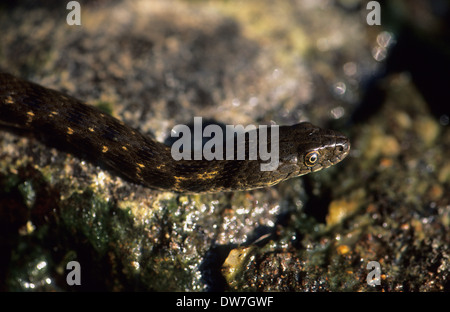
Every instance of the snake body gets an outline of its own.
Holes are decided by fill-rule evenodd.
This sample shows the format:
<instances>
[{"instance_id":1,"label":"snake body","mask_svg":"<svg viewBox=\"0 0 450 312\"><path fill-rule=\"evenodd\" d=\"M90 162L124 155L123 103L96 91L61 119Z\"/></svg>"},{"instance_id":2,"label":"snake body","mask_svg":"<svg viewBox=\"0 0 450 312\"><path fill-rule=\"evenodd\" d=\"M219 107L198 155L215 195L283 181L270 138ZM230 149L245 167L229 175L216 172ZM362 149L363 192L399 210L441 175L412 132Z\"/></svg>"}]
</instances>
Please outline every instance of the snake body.
<instances>
[{"instance_id":1,"label":"snake body","mask_svg":"<svg viewBox=\"0 0 450 312\"><path fill-rule=\"evenodd\" d=\"M348 138L336 131L319 128L306 121L292 126L279 126L279 164L277 169L272 171L260 171L262 159L252 160L174 160L171 154L171 148L146 136L115 118L75 98L62 93L16 77L7 73L0 73L0 124L31 131L49 140L64 142L73 149L99 161L131 181L155 189L186 193L197 193L246 190L270 186L287 179L323 169L339 162L347 156L350 146Z\"/></svg>"}]
</instances>

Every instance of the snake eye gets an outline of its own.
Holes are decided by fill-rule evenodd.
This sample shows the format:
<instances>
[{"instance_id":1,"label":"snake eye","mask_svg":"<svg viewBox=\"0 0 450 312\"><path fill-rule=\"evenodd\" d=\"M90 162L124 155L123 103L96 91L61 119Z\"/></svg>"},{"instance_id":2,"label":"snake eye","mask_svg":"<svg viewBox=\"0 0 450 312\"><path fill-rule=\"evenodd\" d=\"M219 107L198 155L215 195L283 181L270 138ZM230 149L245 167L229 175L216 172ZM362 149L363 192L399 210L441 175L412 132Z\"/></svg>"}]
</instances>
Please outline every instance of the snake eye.
<instances>
[{"instance_id":1,"label":"snake eye","mask_svg":"<svg viewBox=\"0 0 450 312\"><path fill-rule=\"evenodd\" d=\"M312 152L307 153L304 160L306 166L311 167L315 165L318 161L320 156L319 152L315 151L310 151Z\"/></svg>"}]
</instances>

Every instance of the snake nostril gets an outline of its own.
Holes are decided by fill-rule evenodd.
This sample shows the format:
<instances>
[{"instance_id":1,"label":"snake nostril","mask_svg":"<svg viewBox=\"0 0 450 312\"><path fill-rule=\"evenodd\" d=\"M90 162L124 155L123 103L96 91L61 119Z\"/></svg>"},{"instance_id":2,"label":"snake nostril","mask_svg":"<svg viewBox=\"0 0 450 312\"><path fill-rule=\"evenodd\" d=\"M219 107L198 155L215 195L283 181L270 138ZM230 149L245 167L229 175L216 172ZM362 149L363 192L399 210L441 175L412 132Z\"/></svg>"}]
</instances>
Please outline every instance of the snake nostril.
<instances>
[{"instance_id":1,"label":"snake nostril","mask_svg":"<svg viewBox=\"0 0 450 312\"><path fill-rule=\"evenodd\" d=\"M340 153L345 153L349 151L350 147L350 145L348 141L345 141L337 143L336 147L336 151Z\"/></svg>"}]
</instances>

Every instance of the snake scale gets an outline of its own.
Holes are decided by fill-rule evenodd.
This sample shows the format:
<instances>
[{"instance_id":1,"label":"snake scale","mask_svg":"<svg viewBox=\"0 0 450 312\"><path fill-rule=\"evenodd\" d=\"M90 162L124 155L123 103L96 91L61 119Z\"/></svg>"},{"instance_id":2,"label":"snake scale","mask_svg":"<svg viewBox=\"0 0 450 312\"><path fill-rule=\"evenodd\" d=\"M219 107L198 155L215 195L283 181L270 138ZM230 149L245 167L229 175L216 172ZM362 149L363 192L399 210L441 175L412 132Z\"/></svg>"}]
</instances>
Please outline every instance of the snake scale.
<instances>
[{"instance_id":1,"label":"snake scale","mask_svg":"<svg viewBox=\"0 0 450 312\"><path fill-rule=\"evenodd\" d=\"M185 193L204 193L246 190L270 186L285 180L329 167L341 161L348 155L350 148L349 139L336 131L320 128L305 121L296 125L279 127L279 163L276 170L268 171L260 171L261 159L251 160L247 159L243 160L174 160L171 154L171 148L146 136L115 118L75 98L59 92L19 78L7 73L0 73L0 125L28 130L50 142L63 142L72 149L100 162L131 181L154 189Z\"/></svg>"}]
</instances>

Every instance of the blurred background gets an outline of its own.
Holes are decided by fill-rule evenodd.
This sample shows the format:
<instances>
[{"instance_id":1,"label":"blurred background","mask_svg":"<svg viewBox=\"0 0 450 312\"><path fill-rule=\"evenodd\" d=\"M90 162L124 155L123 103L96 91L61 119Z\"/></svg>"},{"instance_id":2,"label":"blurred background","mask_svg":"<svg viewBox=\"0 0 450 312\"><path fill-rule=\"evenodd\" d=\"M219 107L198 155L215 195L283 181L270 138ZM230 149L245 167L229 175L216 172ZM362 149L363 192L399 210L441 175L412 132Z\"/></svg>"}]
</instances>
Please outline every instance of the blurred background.
<instances>
[{"instance_id":1,"label":"blurred background","mask_svg":"<svg viewBox=\"0 0 450 312\"><path fill-rule=\"evenodd\" d=\"M0 291L76 291L80 290L133 291L449 291L450 239L450 139L449 130L450 42L448 1L379 1L381 25L368 25L367 1L348 0L234 1L80 1L82 25L67 25L66 1L3 1L0 5L0 70L67 93L96 106L161 141L166 140L175 124L192 122L194 115L225 124L272 124L289 125L304 121L341 131L349 137L353 146L349 157L334 167L265 189L243 192L202 195L183 195L150 190L128 182L90 162L46 146L33 136L0 127ZM76 287L66 284L66 263L75 260L81 264L82 283ZM366 282L371 260L380 263L380 285L372 286Z\"/></svg>"}]
</instances>

